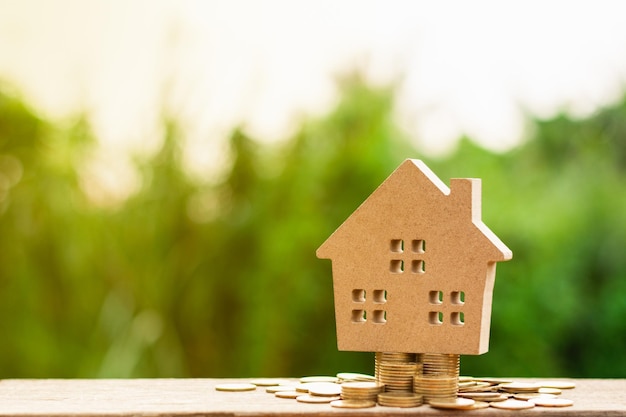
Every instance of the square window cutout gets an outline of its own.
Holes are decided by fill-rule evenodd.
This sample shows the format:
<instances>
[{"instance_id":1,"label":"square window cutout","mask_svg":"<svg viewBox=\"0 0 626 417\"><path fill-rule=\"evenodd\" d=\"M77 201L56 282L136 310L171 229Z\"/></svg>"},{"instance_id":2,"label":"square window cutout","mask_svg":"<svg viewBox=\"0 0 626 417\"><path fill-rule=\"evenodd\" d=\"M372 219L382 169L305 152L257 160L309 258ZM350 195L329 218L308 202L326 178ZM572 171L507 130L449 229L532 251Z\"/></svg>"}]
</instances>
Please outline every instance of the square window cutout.
<instances>
[{"instance_id":1,"label":"square window cutout","mask_svg":"<svg viewBox=\"0 0 626 417\"><path fill-rule=\"evenodd\" d=\"M352 301L361 303L366 301L366 291L363 289L353 289L352 292Z\"/></svg>"},{"instance_id":2,"label":"square window cutout","mask_svg":"<svg viewBox=\"0 0 626 417\"><path fill-rule=\"evenodd\" d=\"M454 304L459 305L463 305L465 302L465 292L463 291L454 291L452 292L451 293L451 303Z\"/></svg>"},{"instance_id":3,"label":"square window cutout","mask_svg":"<svg viewBox=\"0 0 626 417\"><path fill-rule=\"evenodd\" d=\"M417 274L421 274L425 273L425 262L422 260L412 260L411 264L411 268L412 272Z\"/></svg>"},{"instance_id":4,"label":"square window cutout","mask_svg":"<svg viewBox=\"0 0 626 417\"><path fill-rule=\"evenodd\" d=\"M391 260L390 263L390 272L395 273L403 273L404 271L404 261L400 260Z\"/></svg>"},{"instance_id":5,"label":"square window cutout","mask_svg":"<svg viewBox=\"0 0 626 417\"><path fill-rule=\"evenodd\" d=\"M386 323L386 311L384 310L374 310L373 313L372 321L378 324L382 324Z\"/></svg>"},{"instance_id":6,"label":"square window cutout","mask_svg":"<svg viewBox=\"0 0 626 417\"><path fill-rule=\"evenodd\" d=\"M421 239L414 239L416 240L412 240L411 248L414 253L424 253L425 251L425 241Z\"/></svg>"},{"instance_id":7,"label":"square window cutout","mask_svg":"<svg viewBox=\"0 0 626 417\"><path fill-rule=\"evenodd\" d=\"M385 290L374 290L373 293L373 297L374 303L386 303L387 299L387 291Z\"/></svg>"},{"instance_id":8,"label":"square window cutout","mask_svg":"<svg viewBox=\"0 0 626 417\"><path fill-rule=\"evenodd\" d=\"M390 251L396 253L402 253L404 250L404 241L401 239L392 239L390 242Z\"/></svg>"},{"instance_id":9,"label":"square window cutout","mask_svg":"<svg viewBox=\"0 0 626 417\"><path fill-rule=\"evenodd\" d=\"M432 304L442 304L443 302L443 291L430 291L429 294L429 302Z\"/></svg>"},{"instance_id":10,"label":"square window cutout","mask_svg":"<svg viewBox=\"0 0 626 417\"><path fill-rule=\"evenodd\" d=\"M465 320L464 313L462 312L455 312L451 313L451 321L452 325L458 326L462 326L465 324Z\"/></svg>"},{"instance_id":11,"label":"square window cutout","mask_svg":"<svg viewBox=\"0 0 626 417\"><path fill-rule=\"evenodd\" d=\"M432 325L441 325L443 322L443 312L440 312L433 311L429 312L429 323Z\"/></svg>"},{"instance_id":12,"label":"square window cutout","mask_svg":"<svg viewBox=\"0 0 626 417\"><path fill-rule=\"evenodd\" d=\"M366 312L365 310L355 309L356 310L352 310L352 315L351 313L352 318L352 322L358 323L361 322L366 322Z\"/></svg>"}]
</instances>

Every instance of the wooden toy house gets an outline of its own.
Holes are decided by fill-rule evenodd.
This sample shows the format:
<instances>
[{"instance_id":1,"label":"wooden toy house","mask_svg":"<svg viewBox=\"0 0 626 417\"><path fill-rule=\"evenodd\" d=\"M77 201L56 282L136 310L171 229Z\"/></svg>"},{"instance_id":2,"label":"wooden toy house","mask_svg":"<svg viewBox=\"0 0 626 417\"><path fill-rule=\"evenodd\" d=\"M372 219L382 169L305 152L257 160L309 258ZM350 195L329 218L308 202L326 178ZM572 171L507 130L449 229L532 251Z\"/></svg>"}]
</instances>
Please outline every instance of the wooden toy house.
<instances>
[{"instance_id":1,"label":"wooden toy house","mask_svg":"<svg viewBox=\"0 0 626 417\"><path fill-rule=\"evenodd\" d=\"M496 262L512 259L512 253L481 220L481 184L479 179L452 179L450 189L420 160L405 160L317 250L318 258L331 259L338 344L339 350L382 352L481 354L488 350L492 296L495 278Z\"/></svg>"}]
</instances>

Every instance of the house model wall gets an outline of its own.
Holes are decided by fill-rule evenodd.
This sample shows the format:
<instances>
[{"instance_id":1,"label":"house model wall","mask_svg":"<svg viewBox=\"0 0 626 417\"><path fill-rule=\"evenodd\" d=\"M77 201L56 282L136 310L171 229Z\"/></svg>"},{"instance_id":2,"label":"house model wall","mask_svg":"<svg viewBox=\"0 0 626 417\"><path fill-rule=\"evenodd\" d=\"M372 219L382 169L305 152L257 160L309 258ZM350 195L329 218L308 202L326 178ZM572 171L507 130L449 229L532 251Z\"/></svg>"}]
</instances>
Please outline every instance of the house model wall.
<instances>
[{"instance_id":1,"label":"house model wall","mask_svg":"<svg viewBox=\"0 0 626 417\"><path fill-rule=\"evenodd\" d=\"M420 160L405 160L317 250L318 258L331 259L338 346L339 350L382 352L481 354L488 350L492 297L497 262L512 259L512 253L481 220L481 184L479 179L452 179L450 189Z\"/></svg>"}]
</instances>

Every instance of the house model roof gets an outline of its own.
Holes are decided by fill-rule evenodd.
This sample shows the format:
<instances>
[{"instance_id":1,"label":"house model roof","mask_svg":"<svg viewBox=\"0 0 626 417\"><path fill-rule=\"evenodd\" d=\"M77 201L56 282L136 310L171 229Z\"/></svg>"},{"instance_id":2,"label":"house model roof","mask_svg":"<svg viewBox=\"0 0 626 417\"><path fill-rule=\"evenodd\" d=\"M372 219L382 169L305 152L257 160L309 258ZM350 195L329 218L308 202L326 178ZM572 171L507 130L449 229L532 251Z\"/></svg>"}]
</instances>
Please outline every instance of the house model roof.
<instances>
[{"instance_id":1,"label":"house model roof","mask_svg":"<svg viewBox=\"0 0 626 417\"><path fill-rule=\"evenodd\" d=\"M317 250L318 258L331 259L338 345L340 350L390 352L479 354L488 350L492 298L496 262L512 259L512 251L481 221L481 183L479 179L452 179L450 189L420 160L409 159L403 162Z\"/></svg>"}]
</instances>

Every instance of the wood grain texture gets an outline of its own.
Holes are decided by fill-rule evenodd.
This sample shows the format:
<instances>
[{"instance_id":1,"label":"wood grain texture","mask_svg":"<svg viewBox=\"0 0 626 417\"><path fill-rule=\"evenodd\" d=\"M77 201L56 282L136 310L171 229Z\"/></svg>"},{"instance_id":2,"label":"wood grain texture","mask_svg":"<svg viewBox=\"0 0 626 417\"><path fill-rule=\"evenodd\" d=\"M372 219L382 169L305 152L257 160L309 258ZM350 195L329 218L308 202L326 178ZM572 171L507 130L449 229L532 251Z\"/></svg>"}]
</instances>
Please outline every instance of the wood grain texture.
<instances>
[{"instance_id":1,"label":"wood grain texture","mask_svg":"<svg viewBox=\"0 0 626 417\"><path fill-rule=\"evenodd\" d=\"M261 387L249 392L221 392L214 390L217 384L231 382L248 382L248 379L148 379L104 380L77 380L44 379L40 380L0 380L0 416L209 416L214 417L237 416L328 416L346 413L355 416L375 415L380 416L396 416L409 415L432 416L459 415L465 412L445 412L425 406L408 409L391 408L378 406L368 409L354 410L336 409L327 404L303 404L292 400L275 398ZM576 389L564 391L562 397L574 400L574 406L565 408L536 408L527 412L490 409L471 411L469 415L513 416L517 413L532 413L556 416L626 416L626 379L603 380L599 379L578 379Z\"/></svg>"}]
</instances>

